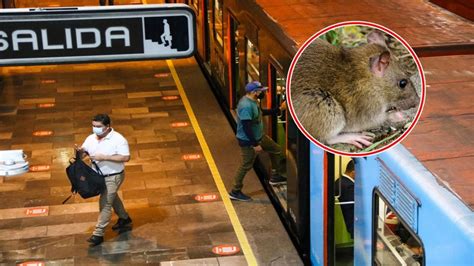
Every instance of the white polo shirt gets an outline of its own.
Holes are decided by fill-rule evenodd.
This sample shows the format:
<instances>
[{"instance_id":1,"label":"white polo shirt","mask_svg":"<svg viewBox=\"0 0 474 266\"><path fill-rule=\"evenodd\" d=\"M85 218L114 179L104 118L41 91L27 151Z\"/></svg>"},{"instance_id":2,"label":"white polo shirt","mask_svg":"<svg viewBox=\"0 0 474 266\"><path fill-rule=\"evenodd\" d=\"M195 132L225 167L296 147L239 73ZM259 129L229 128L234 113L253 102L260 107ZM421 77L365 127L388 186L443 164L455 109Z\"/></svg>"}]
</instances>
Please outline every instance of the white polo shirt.
<instances>
[{"instance_id":1,"label":"white polo shirt","mask_svg":"<svg viewBox=\"0 0 474 266\"><path fill-rule=\"evenodd\" d=\"M94 134L89 135L81 146L86 151L92 156L95 156L96 154L111 155L119 155L128 156L130 155L128 143L126 139L119 133L111 129L111 133L110 131L105 138L100 139ZM102 174L107 175L122 172L124 169L124 162L103 161L99 161L101 162L96 162L102 172Z\"/></svg>"}]
</instances>

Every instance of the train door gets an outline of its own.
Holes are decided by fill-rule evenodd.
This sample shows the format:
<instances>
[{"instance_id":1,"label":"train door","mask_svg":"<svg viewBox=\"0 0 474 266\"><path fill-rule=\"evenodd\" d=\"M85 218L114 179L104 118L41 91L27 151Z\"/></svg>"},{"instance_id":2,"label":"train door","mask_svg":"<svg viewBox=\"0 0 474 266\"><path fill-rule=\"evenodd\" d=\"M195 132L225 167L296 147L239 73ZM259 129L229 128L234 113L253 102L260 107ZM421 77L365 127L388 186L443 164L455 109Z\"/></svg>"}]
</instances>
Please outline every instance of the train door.
<instances>
[{"instance_id":1,"label":"train door","mask_svg":"<svg viewBox=\"0 0 474 266\"><path fill-rule=\"evenodd\" d=\"M239 23L231 13L229 16L229 26L228 35L229 47L228 51L229 77L229 89L230 93L228 98L230 109L235 109L238 101L243 95L240 89L242 87L240 84L240 68L239 61L240 63L239 45L242 35L239 30Z\"/></svg>"},{"instance_id":2,"label":"train door","mask_svg":"<svg viewBox=\"0 0 474 266\"><path fill-rule=\"evenodd\" d=\"M354 208L355 168L354 161L349 157L340 156L325 152L314 144L311 144L310 157L310 210L311 260L314 265L354 265L353 251L354 217Z\"/></svg>"},{"instance_id":3,"label":"train door","mask_svg":"<svg viewBox=\"0 0 474 266\"><path fill-rule=\"evenodd\" d=\"M304 261L308 261L309 247L309 217L310 213L309 202L309 166L309 141L298 129L291 116L287 116L286 152L287 187L287 215L290 222L289 226L290 232L296 236L298 248Z\"/></svg>"},{"instance_id":4,"label":"train door","mask_svg":"<svg viewBox=\"0 0 474 266\"><path fill-rule=\"evenodd\" d=\"M203 59L206 57L206 44L205 39L206 35L207 19L205 5L206 0L191 0L189 5L195 12L196 16L196 20L197 42L197 54L201 57L199 58Z\"/></svg>"},{"instance_id":5,"label":"train door","mask_svg":"<svg viewBox=\"0 0 474 266\"><path fill-rule=\"evenodd\" d=\"M201 7L203 11L203 23L202 28L204 52L204 57L203 59L204 63L203 65L208 68L208 72L210 72L210 51L211 41L210 36L211 28L210 30L211 23L212 11L209 4L209 0L200 0L201 2Z\"/></svg>"},{"instance_id":6,"label":"train door","mask_svg":"<svg viewBox=\"0 0 474 266\"><path fill-rule=\"evenodd\" d=\"M234 117L236 117L235 109L240 98L242 98L245 94L244 84L246 84L251 81L260 81L260 53L257 44L258 36L248 31L244 33L240 30L238 21L231 15L231 21L233 21L231 27L232 36L234 41L230 42L231 46L230 49L232 54L230 63L233 70L230 73L232 74L231 91L232 98L234 102L231 106L231 112ZM261 106L265 108L267 105L266 98L261 102ZM243 50L245 51L244 58L240 57L239 51ZM251 38L245 35L245 33L251 34ZM246 62L243 64L240 62ZM240 60L244 59L244 61Z\"/></svg>"},{"instance_id":7,"label":"train door","mask_svg":"<svg viewBox=\"0 0 474 266\"><path fill-rule=\"evenodd\" d=\"M328 232L327 226L328 224L328 206L327 202L332 197L328 197L328 191L327 184L333 182L328 182L327 167L328 161L331 154L326 152L311 142L310 146L309 157L309 163L310 167L309 178L310 196L309 200L310 204L310 218L309 222L310 228L310 256L311 264L316 266L323 265L332 265L328 263L327 249Z\"/></svg>"},{"instance_id":8,"label":"train door","mask_svg":"<svg viewBox=\"0 0 474 266\"><path fill-rule=\"evenodd\" d=\"M221 88L221 92L224 98L227 99L228 93L226 82L226 66L224 58L224 15L223 0L213 0L213 21L212 25L213 31L213 43L211 53L211 61L212 75L215 77L219 87Z\"/></svg>"},{"instance_id":9,"label":"train door","mask_svg":"<svg viewBox=\"0 0 474 266\"><path fill-rule=\"evenodd\" d=\"M273 108L281 106L282 103L286 101L286 75L282 74L284 73L281 66L277 63L272 60L269 64L268 83L269 91L268 100L267 104L268 108ZM286 112L283 112L277 116L272 116L271 119L268 123L268 129L267 134L273 138L281 147L286 148Z\"/></svg>"},{"instance_id":10,"label":"train door","mask_svg":"<svg viewBox=\"0 0 474 266\"><path fill-rule=\"evenodd\" d=\"M330 260L333 259L333 265L353 265L354 240L354 208L355 204L354 197L355 179L356 174L353 160L349 157L341 156L332 156L332 161L327 163L332 164L332 167L328 167L328 177L332 182L328 183L328 191L332 192L328 201L328 207L332 220L329 234L333 236L328 239L328 252L330 252ZM329 189L331 184L333 189Z\"/></svg>"},{"instance_id":11,"label":"train door","mask_svg":"<svg viewBox=\"0 0 474 266\"><path fill-rule=\"evenodd\" d=\"M280 106L285 100L286 75L284 75L282 69L278 63L272 61L268 67L269 72L268 75L268 86L269 88L265 107L269 109ZM267 116L264 117L264 121L266 130L266 134L270 136L282 149L282 153L285 154L287 149L286 142L286 112L284 111L277 115ZM270 186L272 189L284 211L287 212L287 184L278 184ZM286 159L282 158L282 164L286 165ZM266 162L268 170L270 167L268 159Z\"/></svg>"},{"instance_id":12,"label":"train door","mask_svg":"<svg viewBox=\"0 0 474 266\"><path fill-rule=\"evenodd\" d=\"M245 84L252 81L260 81L260 53L257 45L256 40L251 40L248 36L246 39L246 47L245 51L246 59L246 68L245 66L246 73L245 80Z\"/></svg>"},{"instance_id":13,"label":"train door","mask_svg":"<svg viewBox=\"0 0 474 266\"><path fill-rule=\"evenodd\" d=\"M199 51L200 56L202 61L202 65L206 68L207 73L212 73L211 68L211 48L216 46L214 43L217 41L211 39L211 33L213 33L213 36L216 36L215 30L216 16L220 15L219 9L222 9L222 7L217 0L217 5L214 0L213 0L196 0L198 1L193 1L193 5L199 5L198 19L201 20L200 25L200 32L198 35L202 47ZM216 9L217 7L217 13Z\"/></svg>"}]
</instances>

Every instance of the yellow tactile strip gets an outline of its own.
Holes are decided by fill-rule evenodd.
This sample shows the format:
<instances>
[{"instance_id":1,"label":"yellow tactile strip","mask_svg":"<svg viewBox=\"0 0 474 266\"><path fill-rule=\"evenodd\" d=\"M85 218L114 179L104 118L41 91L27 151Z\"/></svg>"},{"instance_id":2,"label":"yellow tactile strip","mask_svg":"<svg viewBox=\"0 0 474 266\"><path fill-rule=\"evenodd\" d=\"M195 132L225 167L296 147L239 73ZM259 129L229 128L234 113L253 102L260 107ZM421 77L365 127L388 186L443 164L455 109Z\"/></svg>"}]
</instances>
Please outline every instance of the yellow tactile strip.
<instances>
[{"instance_id":1,"label":"yellow tactile strip","mask_svg":"<svg viewBox=\"0 0 474 266\"><path fill-rule=\"evenodd\" d=\"M227 194L227 191L218 170L215 162L203 134L192 108L187 97L181 82L172 61L170 60L166 60L179 91L184 105L189 116L190 120L200 144L209 167L223 202L241 246L248 264L251 265L257 265L257 261L250 246L244 230L240 222L236 212Z\"/></svg>"}]
</instances>

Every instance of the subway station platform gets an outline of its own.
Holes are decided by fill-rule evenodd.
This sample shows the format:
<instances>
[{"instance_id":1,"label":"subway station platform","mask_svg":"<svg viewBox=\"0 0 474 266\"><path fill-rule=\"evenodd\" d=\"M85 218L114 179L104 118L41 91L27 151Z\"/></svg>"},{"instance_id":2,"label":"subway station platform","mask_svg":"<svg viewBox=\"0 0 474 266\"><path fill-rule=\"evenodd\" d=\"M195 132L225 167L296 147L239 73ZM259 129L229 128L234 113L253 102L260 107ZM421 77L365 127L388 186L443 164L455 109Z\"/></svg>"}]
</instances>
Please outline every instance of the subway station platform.
<instances>
[{"instance_id":1,"label":"subway station platform","mask_svg":"<svg viewBox=\"0 0 474 266\"><path fill-rule=\"evenodd\" d=\"M302 265L301 261L259 180L253 171L246 176L244 191L255 199L250 203L231 202L226 195L240 161L240 151L231 128L194 59L184 59L171 61L155 61L16 67L0 68L4 88L0 92L0 150L22 149L28 157L30 172L18 176L0 177L0 263L8 265L35 262L39 265L95 265L99 264L132 265L150 264L161 265ZM107 228L104 244L90 248L86 240L91 235L98 216L98 198L83 200L77 195L65 204L60 204L70 193L70 186L65 171L74 152L73 145L82 143L91 132L91 118L97 113L111 114L113 128L128 139L132 158L126 165L125 181L119 193L133 221L133 229L119 234ZM113 216L111 224L116 222L117 217Z\"/></svg>"}]
</instances>

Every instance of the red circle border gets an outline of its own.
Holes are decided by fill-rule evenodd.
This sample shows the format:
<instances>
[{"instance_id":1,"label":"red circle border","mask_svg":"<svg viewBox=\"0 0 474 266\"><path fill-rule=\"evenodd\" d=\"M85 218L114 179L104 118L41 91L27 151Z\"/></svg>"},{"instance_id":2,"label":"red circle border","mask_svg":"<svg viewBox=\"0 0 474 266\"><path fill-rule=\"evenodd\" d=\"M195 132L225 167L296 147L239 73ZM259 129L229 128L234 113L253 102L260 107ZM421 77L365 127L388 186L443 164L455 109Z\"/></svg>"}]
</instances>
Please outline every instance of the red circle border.
<instances>
[{"instance_id":1,"label":"red circle border","mask_svg":"<svg viewBox=\"0 0 474 266\"><path fill-rule=\"evenodd\" d=\"M364 21L346 21L331 25L321 30L316 33L303 43L303 44L298 50L292 61L288 72L286 84L286 91L288 108L293 119L298 128L310 141L326 151L343 156L359 157L363 157L377 154L387 150L388 149L401 142L412 130L420 118L425 103L426 93L426 83L423 69L420 60L413 50L403 38L393 31L385 27L375 23ZM410 127L400 136L396 140L380 149L369 152L356 153L344 152L333 149L326 146L319 142L305 130L298 120L295 114L291 99L291 79L295 65L302 53L313 40L333 29L344 26L367 26L375 28L389 34L394 37L403 44L403 45L410 53L414 59L420 76L422 85L421 92L421 101L416 115Z\"/></svg>"}]
</instances>

